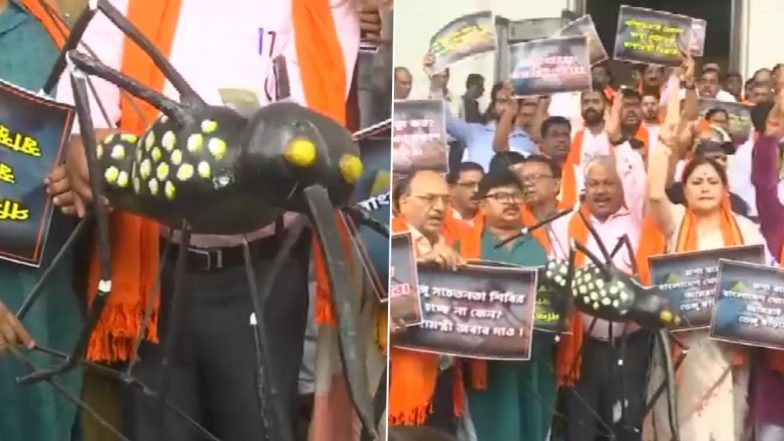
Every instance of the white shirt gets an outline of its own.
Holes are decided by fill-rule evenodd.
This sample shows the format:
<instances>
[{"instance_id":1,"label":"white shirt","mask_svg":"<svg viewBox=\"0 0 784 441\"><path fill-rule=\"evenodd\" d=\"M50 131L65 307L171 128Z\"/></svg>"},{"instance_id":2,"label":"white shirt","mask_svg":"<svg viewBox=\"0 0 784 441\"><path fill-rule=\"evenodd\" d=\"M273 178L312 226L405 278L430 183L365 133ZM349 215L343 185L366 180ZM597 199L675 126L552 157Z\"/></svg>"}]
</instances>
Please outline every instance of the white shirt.
<instances>
[{"instance_id":1,"label":"white shirt","mask_svg":"<svg viewBox=\"0 0 784 441\"><path fill-rule=\"evenodd\" d=\"M214 0L186 0L182 4L170 55L171 62L199 95L210 105L225 105L220 90L234 89L256 98L261 106L270 103L266 93L274 97L275 82L271 72L271 60L281 54L286 58L292 101L306 105L296 53L295 39L291 18L291 1L277 0L252 1L238 0L225 0L218 5ZM359 47L359 28L358 13L353 0L331 0L333 16L346 63L346 95L350 88ZM103 14L98 13L88 27L83 40L105 64L117 70L121 70L124 36ZM112 128L120 118L120 93L117 87L95 77L91 77L109 118L108 123L103 117L94 97L90 93L91 111L95 128ZM236 246L243 243L244 238L240 236L192 235L192 244L196 247ZM58 86L58 100L73 103L70 80L67 71ZM246 236L250 241L274 234L274 226L271 225ZM168 97L179 101L179 95L167 80L163 92ZM127 13L129 0L111 0L113 5L123 13ZM285 222L290 223L297 215L287 212ZM73 133L78 133L79 127L75 124Z\"/></svg>"},{"instance_id":2,"label":"white shirt","mask_svg":"<svg viewBox=\"0 0 784 441\"><path fill-rule=\"evenodd\" d=\"M755 189L751 181L752 163L752 156L754 143L751 139L746 142L737 148L735 154L728 157L727 172L731 191L743 199L749 207L748 213L750 217L757 217L756 194Z\"/></svg>"}]
</instances>

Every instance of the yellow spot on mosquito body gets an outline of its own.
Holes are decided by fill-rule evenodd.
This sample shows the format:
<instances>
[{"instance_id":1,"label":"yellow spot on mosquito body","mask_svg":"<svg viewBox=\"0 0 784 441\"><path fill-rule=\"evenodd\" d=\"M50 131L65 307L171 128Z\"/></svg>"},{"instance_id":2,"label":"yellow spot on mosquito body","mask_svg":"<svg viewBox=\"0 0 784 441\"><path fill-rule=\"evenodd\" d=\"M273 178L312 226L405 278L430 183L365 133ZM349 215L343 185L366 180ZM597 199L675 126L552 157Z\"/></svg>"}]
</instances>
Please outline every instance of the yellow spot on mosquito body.
<instances>
[{"instance_id":1,"label":"yellow spot on mosquito body","mask_svg":"<svg viewBox=\"0 0 784 441\"><path fill-rule=\"evenodd\" d=\"M204 139L203 135L199 134L190 135L187 141L187 149L192 153L197 153L203 149L204 143Z\"/></svg>"},{"instance_id":2,"label":"yellow spot on mosquito body","mask_svg":"<svg viewBox=\"0 0 784 441\"><path fill-rule=\"evenodd\" d=\"M181 164L183 159L183 156L182 151L178 150L174 150L171 154L170 159L170 161L173 165L177 166Z\"/></svg>"},{"instance_id":3,"label":"yellow spot on mosquito body","mask_svg":"<svg viewBox=\"0 0 784 441\"><path fill-rule=\"evenodd\" d=\"M117 167L113 166L112 166L108 168L107 168L105 172L104 176L106 180L109 184L115 184L119 175L119 171Z\"/></svg>"},{"instance_id":4,"label":"yellow spot on mosquito body","mask_svg":"<svg viewBox=\"0 0 784 441\"><path fill-rule=\"evenodd\" d=\"M139 178L138 177L134 177L132 181L133 181L133 189L136 194L139 194L141 190L141 182Z\"/></svg>"},{"instance_id":5,"label":"yellow spot on mosquito body","mask_svg":"<svg viewBox=\"0 0 784 441\"><path fill-rule=\"evenodd\" d=\"M127 172L126 171L122 171L119 175L117 181L117 185L121 188L127 188L127 187L129 183L129 176Z\"/></svg>"},{"instance_id":6,"label":"yellow spot on mosquito body","mask_svg":"<svg viewBox=\"0 0 784 441\"><path fill-rule=\"evenodd\" d=\"M145 149L148 151L152 149L155 143L156 138L154 132L150 131L146 136L145 141Z\"/></svg>"},{"instance_id":7,"label":"yellow spot on mosquito body","mask_svg":"<svg viewBox=\"0 0 784 441\"><path fill-rule=\"evenodd\" d=\"M158 179L152 178L148 183L148 187L150 194L154 195L155 197L158 193L159 189L159 184L157 180Z\"/></svg>"},{"instance_id":8,"label":"yellow spot on mosquito body","mask_svg":"<svg viewBox=\"0 0 784 441\"><path fill-rule=\"evenodd\" d=\"M147 179L151 174L152 170L152 165L149 159L144 159L141 163L139 169L140 174L143 179Z\"/></svg>"},{"instance_id":9,"label":"yellow spot on mosquito body","mask_svg":"<svg viewBox=\"0 0 784 441\"><path fill-rule=\"evenodd\" d=\"M125 158L125 149L123 145L121 144L117 144L112 148L111 153L111 158L115 160L121 160Z\"/></svg>"},{"instance_id":10,"label":"yellow spot on mosquito body","mask_svg":"<svg viewBox=\"0 0 784 441\"><path fill-rule=\"evenodd\" d=\"M138 142L138 136L137 136L133 134L125 133L120 135L121 140L130 143L134 143L134 144Z\"/></svg>"},{"instance_id":11,"label":"yellow spot on mosquito body","mask_svg":"<svg viewBox=\"0 0 784 441\"><path fill-rule=\"evenodd\" d=\"M208 149L215 159L219 161L224 157L227 150L227 145L225 141L219 138L211 138L208 144Z\"/></svg>"},{"instance_id":12,"label":"yellow spot on mosquito body","mask_svg":"<svg viewBox=\"0 0 784 441\"><path fill-rule=\"evenodd\" d=\"M168 122L169 119L167 115L163 114L161 114L159 119L160 123L164 124Z\"/></svg>"},{"instance_id":13,"label":"yellow spot on mosquito body","mask_svg":"<svg viewBox=\"0 0 784 441\"><path fill-rule=\"evenodd\" d=\"M96 155L97 159L101 159L103 156L104 151L103 144L98 144L96 147Z\"/></svg>"},{"instance_id":14,"label":"yellow spot on mosquito body","mask_svg":"<svg viewBox=\"0 0 784 441\"><path fill-rule=\"evenodd\" d=\"M181 181L186 181L193 177L194 172L194 168L191 164L185 163L180 166L177 172L177 179Z\"/></svg>"},{"instance_id":15,"label":"yellow spot on mosquito body","mask_svg":"<svg viewBox=\"0 0 784 441\"><path fill-rule=\"evenodd\" d=\"M353 185L361 177L363 170L363 164L359 157L355 155L344 154L341 158L339 163L341 175L346 182Z\"/></svg>"},{"instance_id":16,"label":"yellow spot on mosquito body","mask_svg":"<svg viewBox=\"0 0 784 441\"><path fill-rule=\"evenodd\" d=\"M136 155L136 162L140 164L143 158L143 150L140 148L136 148L135 157Z\"/></svg>"},{"instance_id":17,"label":"yellow spot on mosquito body","mask_svg":"<svg viewBox=\"0 0 784 441\"><path fill-rule=\"evenodd\" d=\"M294 166L301 167L307 167L312 165L316 158L317 152L316 145L311 141L306 139L298 138L290 142L283 154L285 159Z\"/></svg>"},{"instance_id":18,"label":"yellow spot on mosquito body","mask_svg":"<svg viewBox=\"0 0 784 441\"><path fill-rule=\"evenodd\" d=\"M668 324L672 322L673 320L673 315L671 311L667 310L663 310L660 314L660 319L662 323Z\"/></svg>"},{"instance_id":19,"label":"yellow spot on mosquito body","mask_svg":"<svg viewBox=\"0 0 784 441\"><path fill-rule=\"evenodd\" d=\"M102 144L110 144L114 143L115 134L110 134L103 140Z\"/></svg>"},{"instance_id":20,"label":"yellow spot on mosquito body","mask_svg":"<svg viewBox=\"0 0 784 441\"><path fill-rule=\"evenodd\" d=\"M157 166L156 173L157 178L162 181L166 179L168 177L169 171L170 170L168 165L164 161Z\"/></svg>"},{"instance_id":21,"label":"yellow spot on mosquito body","mask_svg":"<svg viewBox=\"0 0 784 441\"><path fill-rule=\"evenodd\" d=\"M202 161L198 164L197 169L197 171L200 177L205 178L205 179L210 178L211 174L211 169L210 164L206 161Z\"/></svg>"},{"instance_id":22,"label":"yellow spot on mosquito body","mask_svg":"<svg viewBox=\"0 0 784 441\"><path fill-rule=\"evenodd\" d=\"M218 125L216 121L212 120L204 120L201 124L201 129L204 133L208 134L212 133L218 129Z\"/></svg>"},{"instance_id":23,"label":"yellow spot on mosquito body","mask_svg":"<svg viewBox=\"0 0 784 441\"><path fill-rule=\"evenodd\" d=\"M156 163L160 161L163 155L162 151L159 147L155 147L151 152L151 156L154 162L156 162Z\"/></svg>"},{"instance_id":24,"label":"yellow spot on mosquito body","mask_svg":"<svg viewBox=\"0 0 784 441\"><path fill-rule=\"evenodd\" d=\"M166 196L169 200L173 200L175 197L176 193L176 189L174 185L171 181L166 181L166 182L164 186L164 191Z\"/></svg>"},{"instance_id":25,"label":"yellow spot on mosquito body","mask_svg":"<svg viewBox=\"0 0 784 441\"><path fill-rule=\"evenodd\" d=\"M173 131L167 131L164 135L162 139L162 145L167 151L171 151L174 147L176 143L176 136Z\"/></svg>"}]
</instances>

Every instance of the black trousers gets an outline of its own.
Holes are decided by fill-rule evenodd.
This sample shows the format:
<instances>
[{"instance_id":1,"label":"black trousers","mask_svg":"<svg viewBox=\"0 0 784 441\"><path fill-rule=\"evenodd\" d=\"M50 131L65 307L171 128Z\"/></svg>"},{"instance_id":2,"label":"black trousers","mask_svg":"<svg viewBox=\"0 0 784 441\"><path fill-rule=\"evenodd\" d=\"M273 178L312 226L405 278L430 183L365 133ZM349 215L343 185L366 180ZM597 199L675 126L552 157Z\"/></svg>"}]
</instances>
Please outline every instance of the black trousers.
<instances>
[{"instance_id":1,"label":"black trousers","mask_svg":"<svg viewBox=\"0 0 784 441\"><path fill-rule=\"evenodd\" d=\"M170 363L168 399L223 441L244 441L264 439L256 388L256 360L255 341L250 325L250 316L253 311L249 289L243 265L208 272L188 271L185 277L176 347ZM276 400L288 410L293 427L296 423L298 400L298 376L302 360L308 301L308 240L303 240L278 276L265 310L271 349L271 372L280 394ZM204 439L177 414L165 409L162 416L157 410L156 400L133 388L127 388L124 393L125 433L136 441L195 441ZM158 389L164 344L156 345L144 343L140 351L141 362L137 365L136 375L149 386ZM174 258L166 263L161 286L161 313L159 328L162 343L171 335L168 325L174 278ZM254 264L260 288L277 247L277 241L271 240L271 246L265 246L257 254ZM162 420L163 438L156 438L160 425Z\"/></svg>"},{"instance_id":2,"label":"black trousers","mask_svg":"<svg viewBox=\"0 0 784 441\"><path fill-rule=\"evenodd\" d=\"M453 387L456 366L453 366L443 371L439 372L432 402L433 410L426 421L425 425L435 428L456 436L457 428L456 419L454 415L454 411L453 404L454 400Z\"/></svg>"},{"instance_id":3,"label":"black trousers","mask_svg":"<svg viewBox=\"0 0 784 441\"><path fill-rule=\"evenodd\" d=\"M627 337L622 367L617 364L620 354L620 338L615 345L588 337L585 338L580 379L573 390L568 390L566 398L568 417L567 441L595 441L597 437L609 439L607 427L597 420L594 411L607 424L615 435L614 441L640 441L641 435L648 366L652 347L653 335L647 331L637 331ZM625 402L626 406L622 414L620 405Z\"/></svg>"}]
</instances>

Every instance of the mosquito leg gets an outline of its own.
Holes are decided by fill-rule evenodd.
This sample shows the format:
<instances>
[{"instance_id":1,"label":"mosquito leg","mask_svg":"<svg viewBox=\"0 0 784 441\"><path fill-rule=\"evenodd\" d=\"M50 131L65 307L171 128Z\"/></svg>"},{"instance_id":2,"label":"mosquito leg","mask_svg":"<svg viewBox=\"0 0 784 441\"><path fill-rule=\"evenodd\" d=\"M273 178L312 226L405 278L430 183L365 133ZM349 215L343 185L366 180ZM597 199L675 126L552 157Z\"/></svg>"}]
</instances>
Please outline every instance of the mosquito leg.
<instances>
[{"instance_id":1,"label":"mosquito leg","mask_svg":"<svg viewBox=\"0 0 784 441\"><path fill-rule=\"evenodd\" d=\"M67 62L66 56L68 52L77 48L83 37L90 23L98 11L95 4L88 4L88 6L79 16L74 24L71 28L59 55L42 89L45 94L52 94L66 68Z\"/></svg>"}]
</instances>

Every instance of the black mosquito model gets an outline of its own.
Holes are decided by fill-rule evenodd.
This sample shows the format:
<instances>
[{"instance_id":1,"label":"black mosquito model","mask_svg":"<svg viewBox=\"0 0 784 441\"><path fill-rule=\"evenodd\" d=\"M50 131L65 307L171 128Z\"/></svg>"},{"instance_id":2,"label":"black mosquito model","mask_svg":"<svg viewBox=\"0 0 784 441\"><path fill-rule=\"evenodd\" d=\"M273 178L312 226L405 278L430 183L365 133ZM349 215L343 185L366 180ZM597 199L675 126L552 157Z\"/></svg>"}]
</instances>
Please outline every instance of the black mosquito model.
<instances>
[{"instance_id":1,"label":"black mosquito model","mask_svg":"<svg viewBox=\"0 0 784 441\"><path fill-rule=\"evenodd\" d=\"M369 333L358 329L362 293L356 293L350 282L339 228L358 221L388 237L388 229L357 208L348 206L354 187L362 172L359 150L348 131L336 122L297 104L282 102L269 104L247 119L230 108L207 105L154 45L107 0L93 0L77 19L43 90L50 93L67 68L70 74L77 114L88 162L91 187L95 202L106 197L115 209L129 211L182 231L169 329L176 330L185 268L185 254L192 234L246 234L274 222L284 211L302 213L316 232L326 262L333 305L338 324L340 354L352 401L364 429L363 439L376 439L376 421L365 365L365 346L358 340ZM55 378L80 364L99 370L159 398L160 411L175 411L209 439L218 439L165 399L169 372L167 366L175 343L174 332L164 342L163 375L157 391L140 382L133 374L135 354L126 370L117 371L83 360L86 344L112 290L107 210L101 203L92 205L90 212L97 226L101 276L96 297L88 313L85 329L70 354L42 347L35 349L62 359L62 363L44 370L27 363L32 372L18 381L27 384L45 380L64 393ZM275 398L278 390L270 375L270 356L262 305L272 289L275 276L305 227L304 221L290 228L272 265L271 275L261 288L257 287L248 244L244 244L245 266L256 319L257 383L261 417L269 441L292 441L291 420ZM100 11L149 56L181 96L179 103L75 50L92 18ZM162 114L142 135L119 133L98 142L94 137L87 90L90 75L100 77L159 109ZM37 299L50 270L32 291L17 314L21 319ZM68 396L121 438L127 440L77 397ZM53 268L86 226L84 219L53 263Z\"/></svg>"},{"instance_id":2,"label":"black mosquito model","mask_svg":"<svg viewBox=\"0 0 784 441\"><path fill-rule=\"evenodd\" d=\"M568 261L551 260L541 273L542 282L563 298L571 298L575 309L594 317L589 329L593 329L597 319L623 323L635 323L646 329L654 331L664 361L666 390L668 397L668 411L673 441L679 441L679 432L675 394L674 370L668 329L680 323L680 317L671 306L668 298L655 286L645 287L635 277L616 268L612 259L623 247L627 251L629 260L632 264L632 274L638 274L634 250L627 235L621 236L610 253L582 209L577 211L602 254L601 258L592 253L585 244L572 240ZM572 212L566 209L550 218L522 230L518 238L546 225L559 218ZM575 263L578 252L584 254L590 261L578 268ZM659 388L650 402L654 403L665 388ZM652 409L650 404L646 410ZM624 350L622 346L621 359Z\"/></svg>"}]
</instances>

